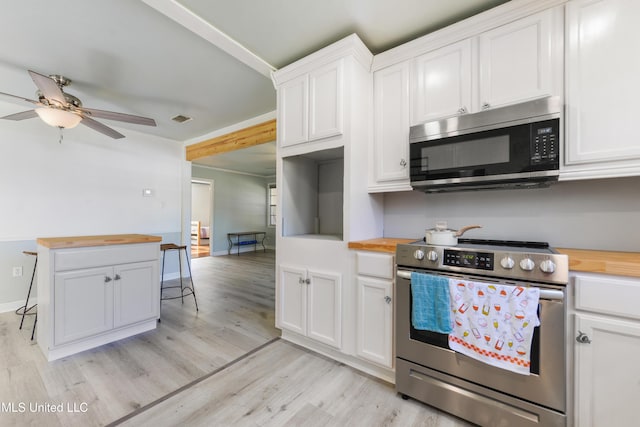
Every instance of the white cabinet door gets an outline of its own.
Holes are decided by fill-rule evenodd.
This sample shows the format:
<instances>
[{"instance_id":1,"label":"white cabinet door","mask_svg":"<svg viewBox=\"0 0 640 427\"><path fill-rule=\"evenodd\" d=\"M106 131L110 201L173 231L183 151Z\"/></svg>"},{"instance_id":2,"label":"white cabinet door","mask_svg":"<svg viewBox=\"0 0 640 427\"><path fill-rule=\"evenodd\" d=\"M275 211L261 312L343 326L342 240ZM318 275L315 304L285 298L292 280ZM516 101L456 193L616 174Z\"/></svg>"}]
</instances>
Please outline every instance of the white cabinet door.
<instances>
[{"instance_id":1,"label":"white cabinet door","mask_svg":"<svg viewBox=\"0 0 640 427\"><path fill-rule=\"evenodd\" d=\"M342 346L341 336L342 330L342 289L341 276L338 274L308 270L308 275L309 282L308 291L308 336L318 341L340 349Z\"/></svg>"},{"instance_id":2,"label":"white cabinet door","mask_svg":"<svg viewBox=\"0 0 640 427\"><path fill-rule=\"evenodd\" d=\"M640 146L637 135L637 118L640 114L640 107L634 95L640 93L640 57L637 53L640 30L637 19L640 14L640 2L633 0L577 0L567 3L568 42L567 53L567 136L568 140L565 164L572 165L636 159L640 159ZM636 168L629 174L637 174L640 169L636 160Z\"/></svg>"},{"instance_id":3,"label":"white cabinet door","mask_svg":"<svg viewBox=\"0 0 640 427\"><path fill-rule=\"evenodd\" d=\"M279 296L280 322L280 326L300 334L306 335L307 327L307 296L306 269L284 266L280 265L280 291Z\"/></svg>"},{"instance_id":4,"label":"white cabinet door","mask_svg":"<svg viewBox=\"0 0 640 427\"><path fill-rule=\"evenodd\" d=\"M309 74L309 133L308 137L309 141L315 140L332 136L343 134L343 61L339 60L316 70Z\"/></svg>"},{"instance_id":5,"label":"white cabinet door","mask_svg":"<svg viewBox=\"0 0 640 427\"><path fill-rule=\"evenodd\" d=\"M357 352L358 356L389 368L393 366L393 319L392 298L393 294L392 281L359 276L357 280L358 295L357 316Z\"/></svg>"},{"instance_id":6,"label":"white cabinet door","mask_svg":"<svg viewBox=\"0 0 640 427\"><path fill-rule=\"evenodd\" d=\"M308 76L306 74L282 84L278 89L278 125L277 129L280 146L284 147L301 143L306 142L308 138Z\"/></svg>"},{"instance_id":7,"label":"white cabinet door","mask_svg":"<svg viewBox=\"0 0 640 427\"><path fill-rule=\"evenodd\" d=\"M472 48L472 40L467 39L425 54L416 58L414 62L413 87L411 93L413 100L412 125L462 113L469 112L472 108L472 76L473 72L471 56Z\"/></svg>"},{"instance_id":8,"label":"white cabinet door","mask_svg":"<svg viewBox=\"0 0 640 427\"><path fill-rule=\"evenodd\" d=\"M640 388L638 384L640 376L640 366L638 359L640 352L640 322L625 321L603 316L594 316L577 314L575 330L576 336L581 332L590 339L591 343L575 343L575 362L576 426L630 426L639 424L636 405L640 400Z\"/></svg>"},{"instance_id":9,"label":"white cabinet door","mask_svg":"<svg viewBox=\"0 0 640 427\"><path fill-rule=\"evenodd\" d=\"M410 124L409 109L410 105L409 88L410 61L407 61L375 72L373 77L374 81L374 134L372 156L372 180L369 191L384 191L386 183L393 191L399 185L405 185L406 189L410 191L409 178L409 130Z\"/></svg>"},{"instance_id":10,"label":"white cabinet door","mask_svg":"<svg viewBox=\"0 0 640 427\"><path fill-rule=\"evenodd\" d=\"M142 262L123 265L114 267L114 327L119 327L158 317L159 313L159 287L157 274L157 262Z\"/></svg>"},{"instance_id":11,"label":"white cabinet door","mask_svg":"<svg viewBox=\"0 0 640 427\"><path fill-rule=\"evenodd\" d=\"M58 273L54 275L54 344L58 345L101 333L112 328L113 322L113 267L102 267Z\"/></svg>"},{"instance_id":12,"label":"white cabinet door","mask_svg":"<svg viewBox=\"0 0 640 427\"><path fill-rule=\"evenodd\" d=\"M557 49L554 44L562 38L562 33L555 30L554 15L558 10L550 9L489 31L479 36L479 94L480 109L490 108L555 94L561 95L560 88L553 85L562 79L561 69L556 66L562 62L561 50Z\"/></svg>"}]
</instances>

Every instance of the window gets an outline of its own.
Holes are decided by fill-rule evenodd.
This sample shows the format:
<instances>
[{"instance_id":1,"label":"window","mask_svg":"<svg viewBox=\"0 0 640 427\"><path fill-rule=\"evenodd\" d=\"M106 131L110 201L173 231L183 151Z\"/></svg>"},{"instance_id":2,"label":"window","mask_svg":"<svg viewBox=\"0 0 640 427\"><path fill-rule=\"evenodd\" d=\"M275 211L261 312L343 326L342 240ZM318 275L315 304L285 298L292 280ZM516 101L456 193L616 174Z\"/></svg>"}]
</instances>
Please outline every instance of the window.
<instances>
[{"instance_id":1,"label":"window","mask_svg":"<svg viewBox=\"0 0 640 427\"><path fill-rule=\"evenodd\" d=\"M268 226L272 227L276 227L276 219L277 197L277 189L275 184L268 184Z\"/></svg>"}]
</instances>

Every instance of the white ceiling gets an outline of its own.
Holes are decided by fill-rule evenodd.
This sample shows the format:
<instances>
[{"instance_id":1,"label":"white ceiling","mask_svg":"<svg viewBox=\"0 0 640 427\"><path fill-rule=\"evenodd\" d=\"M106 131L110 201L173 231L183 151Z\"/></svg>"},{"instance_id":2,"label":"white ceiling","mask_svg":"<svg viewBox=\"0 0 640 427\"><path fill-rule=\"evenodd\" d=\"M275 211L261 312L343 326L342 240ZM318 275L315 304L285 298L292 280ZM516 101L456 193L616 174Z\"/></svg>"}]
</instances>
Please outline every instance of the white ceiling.
<instances>
[{"instance_id":1,"label":"white ceiling","mask_svg":"<svg viewBox=\"0 0 640 427\"><path fill-rule=\"evenodd\" d=\"M86 107L153 117L159 125L155 128L100 120L125 134L130 129L179 141L194 140L217 130L272 111L276 108L275 90L269 77L270 70L286 65L351 33L357 33L374 54L502 3L507 0L121 0L99 1L75 0L36 0L24 1L0 0L3 11L0 15L0 92L35 99L35 87L26 71L30 69L43 74L62 74L74 81L65 91L80 98ZM30 108L2 97L0 108L1 115L16 113ZM245 172L264 174L262 165L255 170L231 154L226 169L245 167ZM0 121L0 126L46 126L36 118L18 122ZM181 125L169 119L179 113L194 119ZM217 160L208 159L203 162L224 169L224 156ZM267 153L258 151L253 157L263 159Z\"/></svg>"}]
</instances>

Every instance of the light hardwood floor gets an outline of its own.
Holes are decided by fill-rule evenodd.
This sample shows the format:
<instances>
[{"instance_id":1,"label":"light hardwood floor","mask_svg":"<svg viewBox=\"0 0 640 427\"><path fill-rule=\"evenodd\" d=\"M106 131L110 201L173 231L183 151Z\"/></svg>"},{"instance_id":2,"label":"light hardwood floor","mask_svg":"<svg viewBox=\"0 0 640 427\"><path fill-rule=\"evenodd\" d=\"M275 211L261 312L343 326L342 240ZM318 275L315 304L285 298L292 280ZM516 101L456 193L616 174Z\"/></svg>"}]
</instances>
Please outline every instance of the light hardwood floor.
<instances>
[{"instance_id":1,"label":"light hardwood floor","mask_svg":"<svg viewBox=\"0 0 640 427\"><path fill-rule=\"evenodd\" d=\"M396 395L393 387L336 362L279 339L279 332L274 326L274 251L219 257L198 258L191 262L200 311L196 314L192 297L187 297L183 306L179 300L162 301L162 320L156 330L52 362L46 362L39 348L29 340L32 318L25 322L25 329L18 331L19 317L12 313L0 314L0 426L93 426L116 425L139 426L299 426L360 426L407 425L449 427L468 425L463 422L412 400L404 401Z\"/></svg>"}]
</instances>

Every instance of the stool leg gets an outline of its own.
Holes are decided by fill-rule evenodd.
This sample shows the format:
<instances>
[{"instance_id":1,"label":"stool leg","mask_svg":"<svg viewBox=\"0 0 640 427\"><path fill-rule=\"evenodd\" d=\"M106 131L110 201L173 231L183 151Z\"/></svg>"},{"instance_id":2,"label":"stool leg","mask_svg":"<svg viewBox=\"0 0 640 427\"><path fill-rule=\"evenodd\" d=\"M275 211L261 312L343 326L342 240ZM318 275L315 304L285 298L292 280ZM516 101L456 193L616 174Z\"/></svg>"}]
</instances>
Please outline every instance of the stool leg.
<instances>
[{"instance_id":1,"label":"stool leg","mask_svg":"<svg viewBox=\"0 0 640 427\"><path fill-rule=\"evenodd\" d=\"M183 305L184 303L184 294L183 296L184 289L182 271L182 263L180 254L181 250L179 248L178 253L179 267L180 275L180 279L181 299ZM185 251L185 256L186 254L186 249Z\"/></svg>"},{"instance_id":2,"label":"stool leg","mask_svg":"<svg viewBox=\"0 0 640 427\"><path fill-rule=\"evenodd\" d=\"M162 305L161 300L162 302L162 297L164 278L164 271L165 259L166 251L163 251L162 266L161 279L160 298L159 316L158 321L159 323L161 320L161 309Z\"/></svg>"},{"instance_id":3,"label":"stool leg","mask_svg":"<svg viewBox=\"0 0 640 427\"><path fill-rule=\"evenodd\" d=\"M196 311L199 311L196 297L195 293L195 289L192 277L192 273L191 271L189 259L185 248L185 255L189 272L189 278L190 276L192 294L194 298L194 300L196 307Z\"/></svg>"},{"instance_id":4,"label":"stool leg","mask_svg":"<svg viewBox=\"0 0 640 427\"><path fill-rule=\"evenodd\" d=\"M22 317L19 329L21 330L22 328L25 316L28 309L28 303L32 289L32 287L34 279L36 273L37 261L37 255L36 257L34 267L26 300L22 315Z\"/></svg>"},{"instance_id":5,"label":"stool leg","mask_svg":"<svg viewBox=\"0 0 640 427\"><path fill-rule=\"evenodd\" d=\"M31 339L33 342L35 332L36 330L37 321L38 317L37 318L37 313L36 313L33 327L32 332Z\"/></svg>"}]
</instances>

